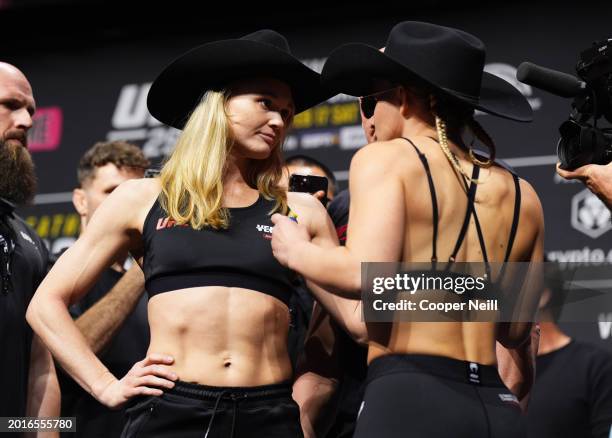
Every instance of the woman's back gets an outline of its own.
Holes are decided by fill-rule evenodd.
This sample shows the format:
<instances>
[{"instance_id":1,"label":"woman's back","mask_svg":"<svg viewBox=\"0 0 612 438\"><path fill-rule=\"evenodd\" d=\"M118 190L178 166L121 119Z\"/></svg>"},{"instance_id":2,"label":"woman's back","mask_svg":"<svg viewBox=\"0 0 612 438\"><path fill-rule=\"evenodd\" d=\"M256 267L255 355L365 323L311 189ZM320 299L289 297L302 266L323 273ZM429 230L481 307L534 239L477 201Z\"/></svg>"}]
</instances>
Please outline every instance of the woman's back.
<instances>
[{"instance_id":1,"label":"woman's back","mask_svg":"<svg viewBox=\"0 0 612 438\"><path fill-rule=\"evenodd\" d=\"M406 170L398 176L402 181L404 190L405 226L401 262L430 262L434 254L438 262L446 264L453 253L455 262L484 262L483 251L473 214L461 241L461 231L468 207L468 194L465 186L436 141L428 137L413 137L414 146L405 139L397 139L387 143L393 143L394 152ZM540 213L539 201L532 188L524 181L520 182L520 207L518 216L515 220L516 185L512 174L507 169L494 165L487 169L481 168L476 187L474 206L489 262L505 262L509 244L513 245L507 257L509 262L530 261L534 255L539 229L537 217ZM496 331L494 322L421 322L415 323L405 322L394 324L370 324L368 328L370 343L369 361L385 353L418 353L439 355L486 364L495 364L495 347ZM434 211L432 207L432 191L426 173L428 167L436 198L438 222L437 233L434 241ZM458 148L453 147L458 153L457 157L466 174L471 174L473 165L466 153L460 153ZM517 221L521 225L517 227L516 236L510 243L513 225ZM420 158L415 146L426 159Z\"/></svg>"}]
</instances>

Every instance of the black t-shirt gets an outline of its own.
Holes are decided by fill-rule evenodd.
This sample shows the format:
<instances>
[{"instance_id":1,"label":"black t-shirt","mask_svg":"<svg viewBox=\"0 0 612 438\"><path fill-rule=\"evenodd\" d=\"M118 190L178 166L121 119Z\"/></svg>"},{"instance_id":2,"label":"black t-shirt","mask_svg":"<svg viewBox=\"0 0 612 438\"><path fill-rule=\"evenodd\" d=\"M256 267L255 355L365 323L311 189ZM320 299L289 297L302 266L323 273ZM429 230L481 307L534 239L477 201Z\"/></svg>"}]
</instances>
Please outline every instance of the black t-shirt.
<instances>
[{"instance_id":1,"label":"black t-shirt","mask_svg":"<svg viewBox=\"0 0 612 438\"><path fill-rule=\"evenodd\" d=\"M25 416L26 410L28 377L32 336L32 332L25 319L26 309L36 289L46 274L48 253L43 241L39 237L22 219L12 213L0 220L6 222L0 229L0 237L10 245L10 288L7 292L1 275L0 278L0 346L2 350L2 357L0 361L0 416ZM4 246L0 244L0 252ZM6 230L7 225L11 231Z\"/></svg>"},{"instance_id":2,"label":"black t-shirt","mask_svg":"<svg viewBox=\"0 0 612 438\"><path fill-rule=\"evenodd\" d=\"M531 393L528 411L528 436L535 438L555 438L572 437L609 438L612 432L612 354L588 344L572 341L566 347L538 357L536 364L536 381Z\"/></svg>"},{"instance_id":3,"label":"black t-shirt","mask_svg":"<svg viewBox=\"0 0 612 438\"><path fill-rule=\"evenodd\" d=\"M61 372L60 379L62 394L62 416L75 416L77 424L77 433L65 436L100 437L106 437L119 436L125 423L125 416L122 410L112 411L98 402L69 377ZM136 362L145 358L150 339L147 315L147 296L143 294L136 306L107 347L99 356L103 363L115 377L120 378L124 376ZM92 289L76 304L70 308L71 315L76 319L107 294L123 275L112 269L106 269Z\"/></svg>"}]
</instances>

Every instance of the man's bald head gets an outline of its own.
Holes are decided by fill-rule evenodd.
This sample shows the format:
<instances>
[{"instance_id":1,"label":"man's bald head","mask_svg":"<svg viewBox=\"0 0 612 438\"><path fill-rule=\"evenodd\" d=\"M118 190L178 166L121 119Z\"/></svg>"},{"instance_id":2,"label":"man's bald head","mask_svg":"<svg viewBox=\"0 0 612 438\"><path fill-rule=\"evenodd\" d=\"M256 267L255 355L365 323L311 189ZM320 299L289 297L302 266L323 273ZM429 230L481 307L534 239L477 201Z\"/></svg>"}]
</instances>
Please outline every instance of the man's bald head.
<instances>
[{"instance_id":1,"label":"man's bald head","mask_svg":"<svg viewBox=\"0 0 612 438\"><path fill-rule=\"evenodd\" d=\"M22 72L15 66L9 63L0 61L0 72L11 73L20 75L25 79L27 80Z\"/></svg>"},{"instance_id":2,"label":"man's bald head","mask_svg":"<svg viewBox=\"0 0 612 438\"><path fill-rule=\"evenodd\" d=\"M13 147L20 146L27 147L27 132L32 126L32 117L35 111L35 103L31 86L24 74L16 67L10 64L4 62L0 62L0 141L8 144Z\"/></svg>"},{"instance_id":3,"label":"man's bald head","mask_svg":"<svg viewBox=\"0 0 612 438\"><path fill-rule=\"evenodd\" d=\"M0 61L0 172L3 176L0 186L0 196L22 205L33 197L35 190L35 179L33 163L27 147L27 134L33 123L32 118L35 111L35 103L31 86L24 74L16 66Z\"/></svg>"}]
</instances>

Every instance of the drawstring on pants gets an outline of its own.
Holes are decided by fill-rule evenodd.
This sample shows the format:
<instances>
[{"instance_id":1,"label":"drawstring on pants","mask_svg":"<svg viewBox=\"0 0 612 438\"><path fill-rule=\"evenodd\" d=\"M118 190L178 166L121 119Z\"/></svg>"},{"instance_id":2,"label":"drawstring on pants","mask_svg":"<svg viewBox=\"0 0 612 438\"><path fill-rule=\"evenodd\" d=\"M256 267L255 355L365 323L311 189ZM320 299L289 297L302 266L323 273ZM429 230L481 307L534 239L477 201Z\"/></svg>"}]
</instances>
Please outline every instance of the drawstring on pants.
<instances>
[{"instance_id":1,"label":"drawstring on pants","mask_svg":"<svg viewBox=\"0 0 612 438\"><path fill-rule=\"evenodd\" d=\"M232 424L230 438L234 438L237 412L237 406L239 400L247 398L247 394L238 395L231 393L229 398L233 401L232 412ZM228 394L230 392L227 390L222 390L218 395L216 399L212 415L205 433L204 438L208 438L218 409L219 404L224 395Z\"/></svg>"}]
</instances>

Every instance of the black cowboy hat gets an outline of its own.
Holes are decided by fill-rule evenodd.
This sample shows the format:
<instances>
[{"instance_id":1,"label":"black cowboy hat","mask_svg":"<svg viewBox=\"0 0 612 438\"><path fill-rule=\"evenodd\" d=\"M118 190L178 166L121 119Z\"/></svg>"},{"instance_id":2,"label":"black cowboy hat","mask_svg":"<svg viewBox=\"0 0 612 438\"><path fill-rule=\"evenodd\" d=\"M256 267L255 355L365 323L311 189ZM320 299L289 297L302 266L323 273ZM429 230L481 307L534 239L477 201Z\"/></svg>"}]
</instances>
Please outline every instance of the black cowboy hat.
<instances>
[{"instance_id":1,"label":"black cowboy hat","mask_svg":"<svg viewBox=\"0 0 612 438\"><path fill-rule=\"evenodd\" d=\"M155 118L168 125L181 129L206 90L219 90L232 81L244 78L261 76L272 77L286 83L291 88L296 114L324 101L331 96L323 91L320 82L320 75L306 66L291 54L287 39L275 31L263 29L238 39L222 40L208 43L192 49L176 59L164 69L154 81L148 93L147 104L149 111Z\"/></svg>"},{"instance_id":2,"label":"black cowboy hat","mask_svg":"<svg viewBox=\"0 0 612 438\"><path fill-rule=\"evenodd\" d=\"M394 26L389 35L384 51L362 43L352 43L341 46L333 51L324 66L322 73L322 81L325 87L338 93L361 96L371 93L374 79L386 79L392 81L405 81L413 75L429 84L442 93L479 110L508 119L525 122L532 120L532 109L523 95L511 84L492 74L483 71L485 60L485 47L482 41L470 34L457 29L421 22L404 21Z\"/></svg>"}]
</instances>

